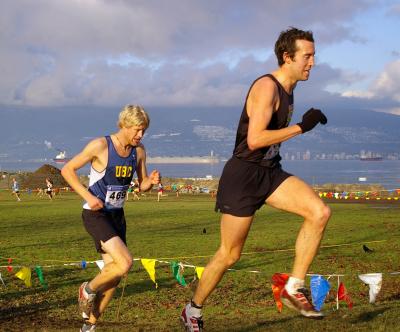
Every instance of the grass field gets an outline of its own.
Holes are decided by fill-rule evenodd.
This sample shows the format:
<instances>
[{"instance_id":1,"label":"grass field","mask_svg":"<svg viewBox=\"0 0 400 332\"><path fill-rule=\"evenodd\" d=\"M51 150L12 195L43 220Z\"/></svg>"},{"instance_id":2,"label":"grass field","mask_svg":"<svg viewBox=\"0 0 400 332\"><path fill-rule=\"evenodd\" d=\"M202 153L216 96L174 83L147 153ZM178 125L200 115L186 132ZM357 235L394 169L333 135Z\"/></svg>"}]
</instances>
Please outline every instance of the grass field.
<instances>
[{"instance_id":1,"label":"grass field","mask_svg":"<svg viewBox=\"0 0 400 332\"><path fill-rule=\"evenodd\" d=\"M205 331L400 331L398 321L400 314L400 276L387 273L400 270L400 204L371 203L365 204L330 204L333 213L319 253L309 272L325 274L345 274L344 282L354 301L354 308L350 311L343 302L336 311L335 294L331 294L323 309L327 317L320 321L307 320L286 309L280 314L276 311L271 290L270 279L274 272L290 272L294 251L275 251L279 249L292 249L301 221L298 217L265 207L258 212L244 250L245 254L234 267L236 271L227 273L219 286L209 299L204 310ZM9 256L13 258L13 264L32 267L32 288L26 288L24 283L4 268L0 269L6 288L1 285L0 308L0 331L77 331L81 324L77 309L76 298L78 286L84 281L92 278L99 270L92 263L85 269L75 266L63 266L68 262L90 261L99 259L81 221L81 201L74 193L64 194L53 201L24 194L20 203L3 190L0 194L0 247L1 265L7 265ZM171 194L158 203L154 194L137 201L127 201L125 212L128 224L128 245L135 257L164 259L171 262L176 257L187 257L174 260L203 267L209 258L192 256L211 256L219 245L219 214L213 212L214 202L208 195L182 195L179 199ZM190 299L195 282L185 289L176 283L167 264L156 264L156 277L159 286L157 290L139 262L134 262L133 270L129 273L118 319L117 314L122 288L120 288L98 326L98 331L181 331L178 318L183 305ZM368 289L358 278L359 273L384 272L382 289L374 306L368 303ZM43 289L33 269L40 264L49 289ZM194 270L188 267L185 271L185 281L193 281ZM368 254L361 249L365 243L375 251ZM331 286L336 292L337 286L334 279ZM262 273L248 273L252 269ZM343 246L328 247L338 244Z\"/></svg>"}]
</instances>

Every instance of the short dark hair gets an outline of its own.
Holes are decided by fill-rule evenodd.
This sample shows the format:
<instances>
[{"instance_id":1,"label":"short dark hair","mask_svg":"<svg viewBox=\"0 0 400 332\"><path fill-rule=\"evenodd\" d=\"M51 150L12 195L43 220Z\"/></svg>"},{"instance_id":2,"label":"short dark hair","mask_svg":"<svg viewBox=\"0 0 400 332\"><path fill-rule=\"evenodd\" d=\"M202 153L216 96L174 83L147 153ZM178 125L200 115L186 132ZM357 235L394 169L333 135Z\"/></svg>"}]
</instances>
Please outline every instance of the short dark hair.
<instances>
[{"instance_id":1,"label":"short dark hair","mask_svg":"<svg viewBox=\"0 0 400 332\"><path fill-rule=\"evenodd\" d=\"M283 55L286 51L292 60L296 51L296 40L306 40L314 43L313 34L311 31L304 31L290 26L290 28L286 30L281 32L275 44L275 53L280 67L284 64Z\"/></svg>"}]
</instances>

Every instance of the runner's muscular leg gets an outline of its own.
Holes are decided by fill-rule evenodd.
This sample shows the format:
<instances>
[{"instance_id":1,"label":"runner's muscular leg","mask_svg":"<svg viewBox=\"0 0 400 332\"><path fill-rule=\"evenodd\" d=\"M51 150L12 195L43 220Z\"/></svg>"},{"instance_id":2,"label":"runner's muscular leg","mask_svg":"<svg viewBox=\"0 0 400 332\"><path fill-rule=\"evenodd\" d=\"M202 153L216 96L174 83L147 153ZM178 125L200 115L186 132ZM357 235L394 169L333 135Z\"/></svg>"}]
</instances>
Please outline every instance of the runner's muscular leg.
<instances>
[{"instance_id":1,"label":"runner's muscular leg","mask_svg":"<svg viewBox=\"0 0 400 332\"><path fill-rule=\"evenodd\" d=\"M129 272L132 265L132 257L127 247L120 237L116 236L103 243L102 244L102 248L112 259L104 266L102 270L89 284L90 288L95 291L104 291L111 287L116 283L117 284L122 276Z\"/></svg>"},{"instance_id":2,"label":"runner's muscular leg","mask_svg":"<svg viewBox=\"0 0 400 332\"><path fill-rule=\"evenodd\" d=\"M223 276L226 270L236 262L239 260L242 250L250 228L254 216L244 217L238 217L227 214L222 214L221 221L221 243L219 248L211 260L206 266L194 295L193 300L197 305L202 305L207 298L215 288Z\"/></svg>"},{"instance_id":3,"label":"runner's muscular leg","mask_svg":"<svg viewBox=\"0 0 400 332\"><path fill-rule=\"evenodd\" d=\"M95 324L110 302L118 284L120 279L116 280L118 281L113 281L108 283L103 287L100 287L106 290L99 289L96 295L95 301L92 313L90 314L89 323ZM112 257L108 254L101 254L105 265L106 265L114 261L113 260Z\"/></svg>"},{"instance_id":4,"label":"runner's muscular leg","mask_svg":"<svg viewBox=\"0 0 400 332\"><path fill-rule=\"evenodd\" d=\"M310 186L300 179L292 175L284 181L268 198L266 201L267 204L278 209L293 213L303 217L304 221L298 234L295 247L296 253L292 274L292 276L300 279L304 279L310 265L316 254L326 226L331 214L330 209L316 194Z\"/></svg>"}]
</instances>

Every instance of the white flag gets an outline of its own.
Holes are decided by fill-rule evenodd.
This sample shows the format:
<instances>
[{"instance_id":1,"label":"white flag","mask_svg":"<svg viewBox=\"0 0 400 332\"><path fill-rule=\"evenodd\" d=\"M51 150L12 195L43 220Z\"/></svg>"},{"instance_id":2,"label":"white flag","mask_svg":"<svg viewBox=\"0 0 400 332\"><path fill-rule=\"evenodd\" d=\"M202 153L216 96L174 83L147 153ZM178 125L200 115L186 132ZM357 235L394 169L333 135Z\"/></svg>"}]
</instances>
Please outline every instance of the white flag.
<instances>
[{"instance_id":1,"label":"white flag","mask_svg":"<svg viewBox=\"0 0 400 332\"><path fill-rule=\"evenodd\" d=\"M382 273L370 273L368 274L363 274L359 275L359 278L365 283L369 285L369 289L370 303L375 303L376 297L381 289L382 281Z\"/></svg>"},{"instance_id":2,"label":"white flag","mask_svg":"<svg viewBox=\"0 0 400 332\"><path fill-rule=\"evenodd\" d=\"M97 259L96 264L99 268L101 271L103 269L104 265L104 261L102 260L98 260Z\"/></svg>"}]
</instances>

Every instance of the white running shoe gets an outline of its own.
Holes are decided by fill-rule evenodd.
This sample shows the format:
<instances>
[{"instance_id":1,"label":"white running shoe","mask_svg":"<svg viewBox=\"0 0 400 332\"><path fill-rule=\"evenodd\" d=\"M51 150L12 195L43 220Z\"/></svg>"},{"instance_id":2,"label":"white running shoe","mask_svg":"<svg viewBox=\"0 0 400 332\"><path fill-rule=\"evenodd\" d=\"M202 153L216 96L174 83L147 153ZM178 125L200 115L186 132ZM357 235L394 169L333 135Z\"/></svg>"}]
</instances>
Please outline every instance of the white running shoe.
<instances>
[{"instance_id":1,"label":"white running shoe","mask_svg":"<svg viewBox=\"0 0 400 332\"><path fill-rule=\"evenodd\" d=\"M189 314L191 305L190 304L190 303L185 306L185 307L182 312L180 318L187 332L202 332L203 330L203 321L201 315L200 317L196 317L192 316Z\"/></svg>"}]
</instances>

